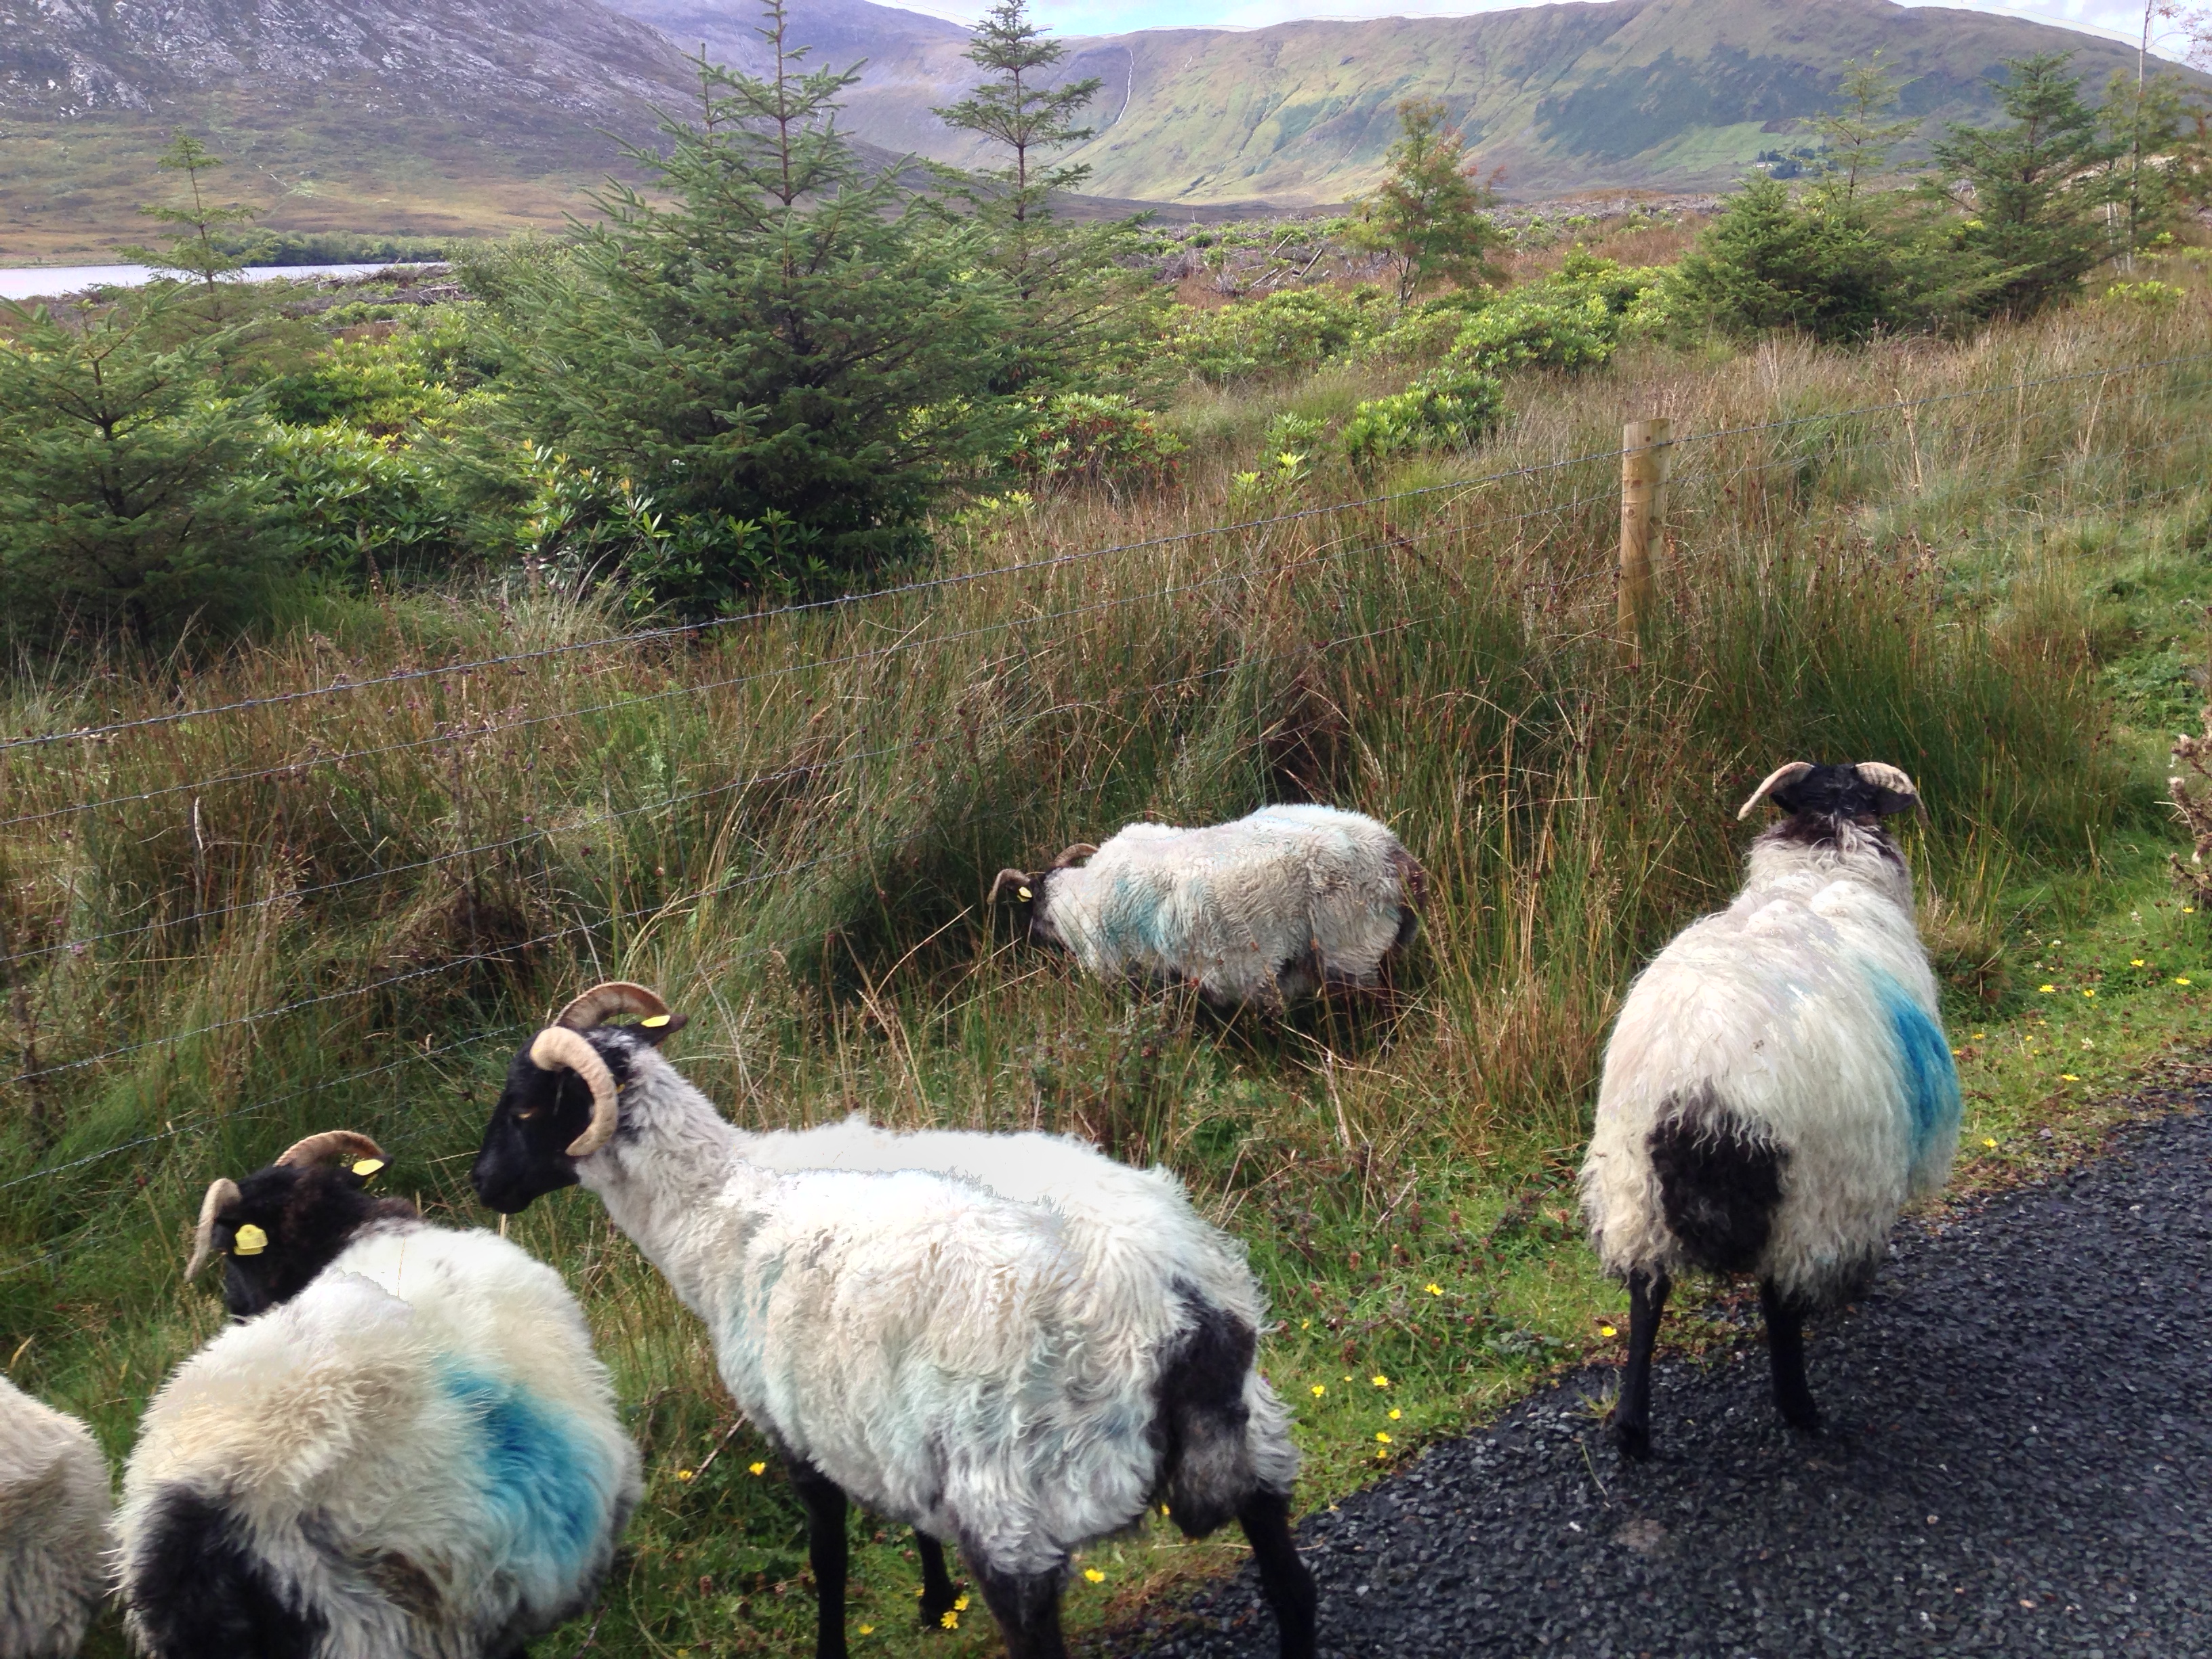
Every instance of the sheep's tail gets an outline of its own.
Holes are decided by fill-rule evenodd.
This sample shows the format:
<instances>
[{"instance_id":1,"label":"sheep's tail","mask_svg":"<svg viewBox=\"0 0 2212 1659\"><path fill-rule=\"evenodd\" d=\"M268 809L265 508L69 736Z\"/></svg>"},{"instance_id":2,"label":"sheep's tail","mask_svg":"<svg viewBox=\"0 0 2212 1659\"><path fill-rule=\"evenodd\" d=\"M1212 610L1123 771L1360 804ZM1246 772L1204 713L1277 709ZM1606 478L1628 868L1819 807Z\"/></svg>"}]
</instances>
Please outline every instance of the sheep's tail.
<instances>
[{"instance_id":1,"label":"sheep's tail","mask_svg":"<svg viewBox=\"0 0 2212 1659\"><path fill-rule=\"evenodd\" d=\"M191 1659L198 1655L310 1654L318 1650L328 1630L321 1613L284 1587L251 1545L246 1523L229 1505L188 1486L173 1486L155 1495L122 1567L131 1630L141 1649L160 1659Z\"/></svg>"},{"instance_id":2,"label":"sheep's tail","mask_svg":"<svg viewBox=\"0 0 2212 1659\"><path fill-rule=\"evenodd\" d=\"M1192 1285L1180 1280L1176 1287L1192 1318L1160 1369L1154 1436L1161 1454L1156 1491L1179 1528L1188 1537L1204 1536L1242 1513L1256 1494L1288 1498L1297 1471L1297 1455L1290 1437L1288 1413L1254 1367L1257 1334L1248 1320L1204 1300Z\"/></svg>"}]
</instances>

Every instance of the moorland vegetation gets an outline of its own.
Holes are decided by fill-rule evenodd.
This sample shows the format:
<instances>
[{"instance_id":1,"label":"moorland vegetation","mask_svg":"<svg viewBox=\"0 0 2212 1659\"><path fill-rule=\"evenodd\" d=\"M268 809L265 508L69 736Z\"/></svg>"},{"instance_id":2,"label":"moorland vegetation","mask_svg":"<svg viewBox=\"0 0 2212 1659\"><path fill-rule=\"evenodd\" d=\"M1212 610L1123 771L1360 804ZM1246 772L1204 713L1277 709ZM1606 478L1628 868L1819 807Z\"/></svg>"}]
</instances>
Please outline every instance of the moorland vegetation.
<instances>
[{"instance_id":1,"label":"moorland vegetation","mask_svg":"<svg viewBox=\"0 0 2212 1659\"><path fill-rule=\"evenodd\" d=\"M1278 1317L1263 1363L1298 1412L1312 1504L1384 1470L1568 1360L1615 1351L1617 1304L1574 1233L1571 1194L1607 1021L1639 963L1736 878L1732 805L1784 758L1884 758L1910 771L1931 811L1911 849L1968 1099L1966 1178L1999 1180L2094 1138L2103 1091L2191 1029L2212 958L2160 793L2167 744L2197 721L2212 552L2205 276L2186 125L2170 102L2087 105L2059 63L2014 65L2002 125L1949 138L1945 167L1902 188L1884 164L1877 78L1809 184L1753 180L1705 224L1616 220L1550 246L1474 227L1481 190L1412 111L1399 198L1322 238L1378 282L1156 283L1139 227L1062 226L1018 156L1012 179L921 182L857 167L828 120L842 80L790 60L770 79L702 66L701 115L648 157L661 187L612 192L604 223L463 260L464 297L428 306L225 283L211 158L180 143L173 283L7 314L0 356L0 566L12 651L0 750L7 1112L0 1125L0 1310L12 1378L86 1417L119 1453L152 1386L221 1316L179 1284L179 1246L206 1179L337 1122L375 1134L429 1214L472 1222L467 1161L515 1044L580 984L617 974L657 986L693 1018L669 1053L732 1114L763 1126L835 1117L1074 1132L1129 1161L1164 1160L1250 1248ZM988 876L1140 817L1210 822L1285 798L1353 805L1392 824L1434 883L1426 925L1386 1003L1230 1022L1079 976L1018 945L981 899ZM594 1206L566 1194L517 1218L513 1237L566 1272L586 1305L647 1458L648 1493L603 1609L544 1644L553 1653L780 1652L809 1626L801 1511L719 1390L706 1338ZM1678 434L1658 608L1630 651L1613 626L1620 422L1658 413ZM1093 1628L1236 1553L1158 1530L1093 1551L1070 1613ZM886 1652L914 1645L908 1540L860 1518L854 1532L854 1631ZM1678 1340L1729 1340L1729 1304L1689 1297ZM988 1650L981 1610L931 1650ZM1462 212L1473 239L1437 252L1434 223ZM1036 44L1006 8L1002 57Z\"/></svg>"}]
</instances>

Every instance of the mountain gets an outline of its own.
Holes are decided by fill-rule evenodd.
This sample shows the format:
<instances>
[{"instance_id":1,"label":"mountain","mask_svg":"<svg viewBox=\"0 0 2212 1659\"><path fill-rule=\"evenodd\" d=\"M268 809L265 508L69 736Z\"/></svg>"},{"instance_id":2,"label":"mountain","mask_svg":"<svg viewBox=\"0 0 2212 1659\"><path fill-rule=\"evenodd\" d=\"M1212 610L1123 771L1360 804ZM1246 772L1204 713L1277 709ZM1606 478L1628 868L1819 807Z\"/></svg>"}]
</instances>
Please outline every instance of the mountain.
<instances>
[{"instance_id":1,"label":"mountain","mask_svg":"<svg viewBox=\"0 0 2212 1659\"><path fill-rule=\"evenodd\" d=\"M1098 76L1106 83L1090 115L1098 137L1066 158L1093 167L1089 188L1114 196L1184 203L1259 197L1290 203L1339 202L1375 183L1396 129L1395 106L1410 95L1441 98L1486 169L1502 166L1508 193L1527 197L1614 185L1696 189L1731 182L1763 151L1800 145L1798 122L1830 106L1844 62L1875 53L1905 84L1902 109L1936 131L1942 121L1989 119L1996 106L1988 82L2005 58L2069 51L2095 90L2116 70L2135 71L2134 52L2112 41L2005 15L1864 0L1610 0L1610 3L1549 4L1471 16L1291 22L1249 31L1177 28L1070 40L1067 76ZM975 76L939 21L859 0L795 0L797 34L822 45L821 62L872 59L847 106L853 130L879 144L964 166L997 159L928 113L960 95ZM750 0L612 0L629 14L722 54L755 15Z\"/></svg>"},{"instance_id":2,"label":"mountain","mask_svg":"<svg viewBox=\"0 0 2212 1659\"><path fill-rule=\"evenodd\" d=\"M234 163L216 176L217 193L276 205L272 221L289 229L354 228L435 234L521 223L556 224L584 182L605 173L617 156L607 131L639 139L652 133L651 108L696 98L696 75L665 35L588 0L0 0L0 258L143 235L132 206L161 191L150 161L173 127L187 127Z\"/></svg>"},{"instance_id":3,"label":"mountain","mask_svg":"<svg viewBox=\"0 0 2212 1659\"><path fill-rule=\"evenodd\" d=\"M619 161L617 140L649 137L658 109L687 110L697 95L688 51L757 70L765 63L749 0L0 0L0 258L102 257L146 230L134 206L164 191L151 163L173 128L187 127L237 164L217 175L217 196L262 202L275 228L448 234L559 224ZM1449 18L1294 22L1257 30L1164 29L1071 40L1067 75L1102 76L1094 139L1066 158L1091 165L1093 191L1204 211L1233 202L1338 203L1374 184L1405 97L1441 97L1485 168L1503 167L1507 193L1526 198L1604 186L1711 187L1735 179L1760 152L1802 145L1802 120L1829 106L1844 60L1875 53L1905 82L1905 108L1926 124L1986 118L1994 105L1986 81L2005 58L2070 50L2094 88L2135 61L2123 46L2014 17L1863 0L1608 0ZM817 65L868 62L848 100L847 126L869 144L966 166L1001 159L931 115L975 82L959 25L868 0L791 0L794 32Z\"/></svg>"}]
</instances>

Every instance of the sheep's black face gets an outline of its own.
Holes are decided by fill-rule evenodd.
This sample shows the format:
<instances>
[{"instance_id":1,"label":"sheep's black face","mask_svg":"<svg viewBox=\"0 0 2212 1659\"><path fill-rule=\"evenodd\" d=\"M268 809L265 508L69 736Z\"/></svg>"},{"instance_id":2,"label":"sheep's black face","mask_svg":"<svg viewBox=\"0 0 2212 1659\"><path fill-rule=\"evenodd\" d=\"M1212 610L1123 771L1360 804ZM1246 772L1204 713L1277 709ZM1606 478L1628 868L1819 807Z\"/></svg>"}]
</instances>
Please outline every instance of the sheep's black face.
<instances>
[{"instance_id":1,"label":"sheep's black face","mask_svg":"<svg viewBox=\"0 0 2212 1659\"><path fill-rule=\"evenodd\" d=\"M1915 805L1914 798L1868 781L1853 765L1817 764L1802 776L1774 790L1770 798L1793 817L1866 819L1909 811Z\"/></svg>"},{"instance_id":2,"label":"sheep's black face","mask_svg":"<svg viewBox=\"0 0 2212 1659\"><path fill-rule=\"evenodd\" d=\"M1053 872L1027 875L1008 871L1002 878L1001 900L1009 907L1016 930L1031 942L1043 946L1064 948L1064 942L1052 921L1046 896Z\"/></svg>"},{"instance_id":3,"label":"sheep's black face","mask_svg":"<svg viewBox=\"0 0 2212 1659\"><path fill-rule=\"evenodd\" d=\"M484 1132L470 1177L480 1201L495 1211L510 1214L523 1211L538 1196L577 1183L575 1164L566 1150L591 1123L592 1099L588 1085L571 1070L544 1071L535 1064L526 1045L512 1061L507 1080ZM665 1032L642 1032L629 1027L603 1027L585 1035L607 1065L618 1087L629 1082L632 1044L656 1040Z\"/></svg>"},{"instance_id":4,"label":"sheep's black face","mask_svg":"<svg viewBox=\"0 0 2212 1659\"><path fill-rule=\"evenodd\" d=\"M296 1296L346 1248L362 1227L374 1220L416 1216L411 1203L370 1195L364 1178L343 1167L270 1166L239 1182L239 1198L219 1210L210 1237L226 1263L222 1297L233 1318L252 1317Z\"/></svg>"}]
</instances>

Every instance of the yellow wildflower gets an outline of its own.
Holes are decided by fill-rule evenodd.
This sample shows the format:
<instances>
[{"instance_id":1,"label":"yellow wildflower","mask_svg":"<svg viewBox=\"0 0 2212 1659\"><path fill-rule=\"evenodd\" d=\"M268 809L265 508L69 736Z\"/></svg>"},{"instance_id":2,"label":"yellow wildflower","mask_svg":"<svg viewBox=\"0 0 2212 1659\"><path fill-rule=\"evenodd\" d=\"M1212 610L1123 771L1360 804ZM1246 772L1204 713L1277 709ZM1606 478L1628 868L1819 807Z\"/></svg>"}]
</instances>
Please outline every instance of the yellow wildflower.
<instances>
[{"instance_id":1,"label":"yellow wildflower","mask_svg":"<svg viewBox=\"0 0 2212 1659\"><path fill-rule=\"evenodd\" d=\"M956 1611L963 1612L967 1610L969 1605L969 1596L964 1593L957 1597L953 1604L953 1607Z\"/></svg>"},{"instance_id":2,"label":"yellow wildflower","mask_svg":"<svg viewBox=\"0 0 2212 1659\"><path fill-rule=\"evenodd\" d=\"M2039 991L2042 994L2054 994L2056 988L2054 985L2046 983L2039 987Z\"/></svg>"},{"instance_id":3,"label":"yellow wildflower","mask_svg":"<svg viewBox=\"0 0 2212 1659\"><path fill-rule=\"evenodd\" d=\"M1379 1443L1386 1445L1392 1443L1391 1435L1385 1431L1377 1431L1375 1437Z\"/></svg>"},{"instance_id":4,"label":"yellow wildflower","mask_svg":"<svg viewBox=\"0 0 2212 1659\"><path fill-rule=\"evenodd\" d=\"M1984 1137L1982 1143L1985 1148L1995 1149L1998 1144L1994 1138Z\"/></svg>"},{"instance_id":5,"label":"yellow wildflower","mask_svg":"<svg viewBox=\"0 0 2212 1659\"><path fill-rule=\"evenodd\" d=\"M686 1468L678 1470L676 1474L676 1479L680 1481L688 1482L695 1477L695 1471Z\"/></svg>"},{"instance_id":6,"label":"yellow wildflower","mask_svg":"<svg viewBox=\"0 0 2212 1659\"><path fill-rule=\"evenodd\" d=\"M2062 1080L2071 1082L2080 1081L2079 1078L2075 1074L2067 1073L2062 1075Z\"/></svg>"},{"instance_id":7,"label":"yellow wildflower","mask_svg":"<svg viewBox=\"0 0 2212 1659\"><path fill-rule=\"evenodd\" d=\"M1401 1416L1401 1409L1394 1407L1389 1412L1388 1416L1390 1420L1395 1421L1400 1419Z\"/></svg>"},{"instance_id":8,"label":"yellow wildflower","mask_svg":"<svg viewBox=\"0 0 2212 1659\"><path fill-rule=\"evenodd\" d=\"M2142 968L2147 964L2144 959L2138 958L2130 960L2130 967Z\"/></svg>"},{"instance_id":9,"label":"yellow wildflower","mask_svg":"<svg viewBox=\"0 0 2212 1659\"><path fill-rule=\"evenodd\" d=\"M862 1636L872 1635L876 1627L872 1624L863 1623L858 1626L858 1633Z\"/></svg>"},{"instance_id":10,"label":"yellow wildflower","mask_svg":"<svg viewBox=\"0 0 2212 1659\"><path fill-rule=\"evenodd\" d=\"M1610 1324L1604 1324L1600 1327L1600 1334L1601 1337L1609 1339L1617 1336L1617 1330L1615 1327Z\"/></svg>"},{"instance_id":11,"label":"yellow wildflower","mask_svg":"<svg viewBox=\"0 0 2212 1659\"><path fill-rule=\"evenodd\" d=\"M1425 1292L1434 1297L1441 1297L1443 1293L1442 1288L1432 1282L1424 1286Z\"/></svg>"},{"instance_id":12,"label":"yellow wildflower","mask_svg":"<svg viewBox=\"0 0 2212 1659\"><path fill-rule=\"evenodd\" d=\"M2188 986L2192 982L2188 976L2177 976L2172 982L2181 986Z\"/></svg>"},{"instance_id":13,"label":"yellow wildflower","mask_svg":"<svg viewBox=\"0 0 2212 1659\"><path fill-rule=\"evenodd\" d=\"M949 1610L941 1614L939 1621L940 1627L948 1630L957 1629L959 1622L958 1612Z\"/></svg>"},{"instance_id":14,"label":"yellow wildflower","mask_svg":"<svg viewBox=\"0 0 2212 1659\"><path fill-rule=\"evenodd\" d=\"M1386 1389L1390 1385L1389 1377L1382 1374L1378 1373L1370 1377L1370 1384L1378 1389Z\"/></svg>"},{"instance_id":15,"label":"yellow wildflower","mask_svg":"<svg viewBox=\"0 0 2212 1659\"><path fill-rule=\"evenodd\" d=\"M1311 1386L1311 1395L1317 1399L1325 1395L1326 1390L1325 1385L1316 1383Z\"/></svg>"},{"instance_id":16,"label":"yellow wildflower","mask_svg":"<svg viewBox=\"0 0 2212 1659\"><path fill-rule=\"evenodd\" d=\"M755 1462L749 1466L749 1473L757 1477L763 1475L767 1466L764 1462Z\"/></svg>"},{"instance_id":17,"label":"yellow wildflower","mask_svg":"<svg viewBox=\"0 0 2212 1659\"><path fill-rule=\"evenodd\" d=\"M2081 994L2086 998L2093 998L2096 996L2097 993L2094 988L2084 988Z\"/></svg>"},{"instance_id":18,"label":"yellow wildflower","mask_svg":"<svg viewBox=\"0 0 2212 1659\"><path fill-rule=\"evenodd\" d=\"M1106 1575L1101 1571L1095 1568L1085 1568L1084 1573L1085 1579L1092 1583L1103 1583Z\"/></svg>"}]
</instances>

